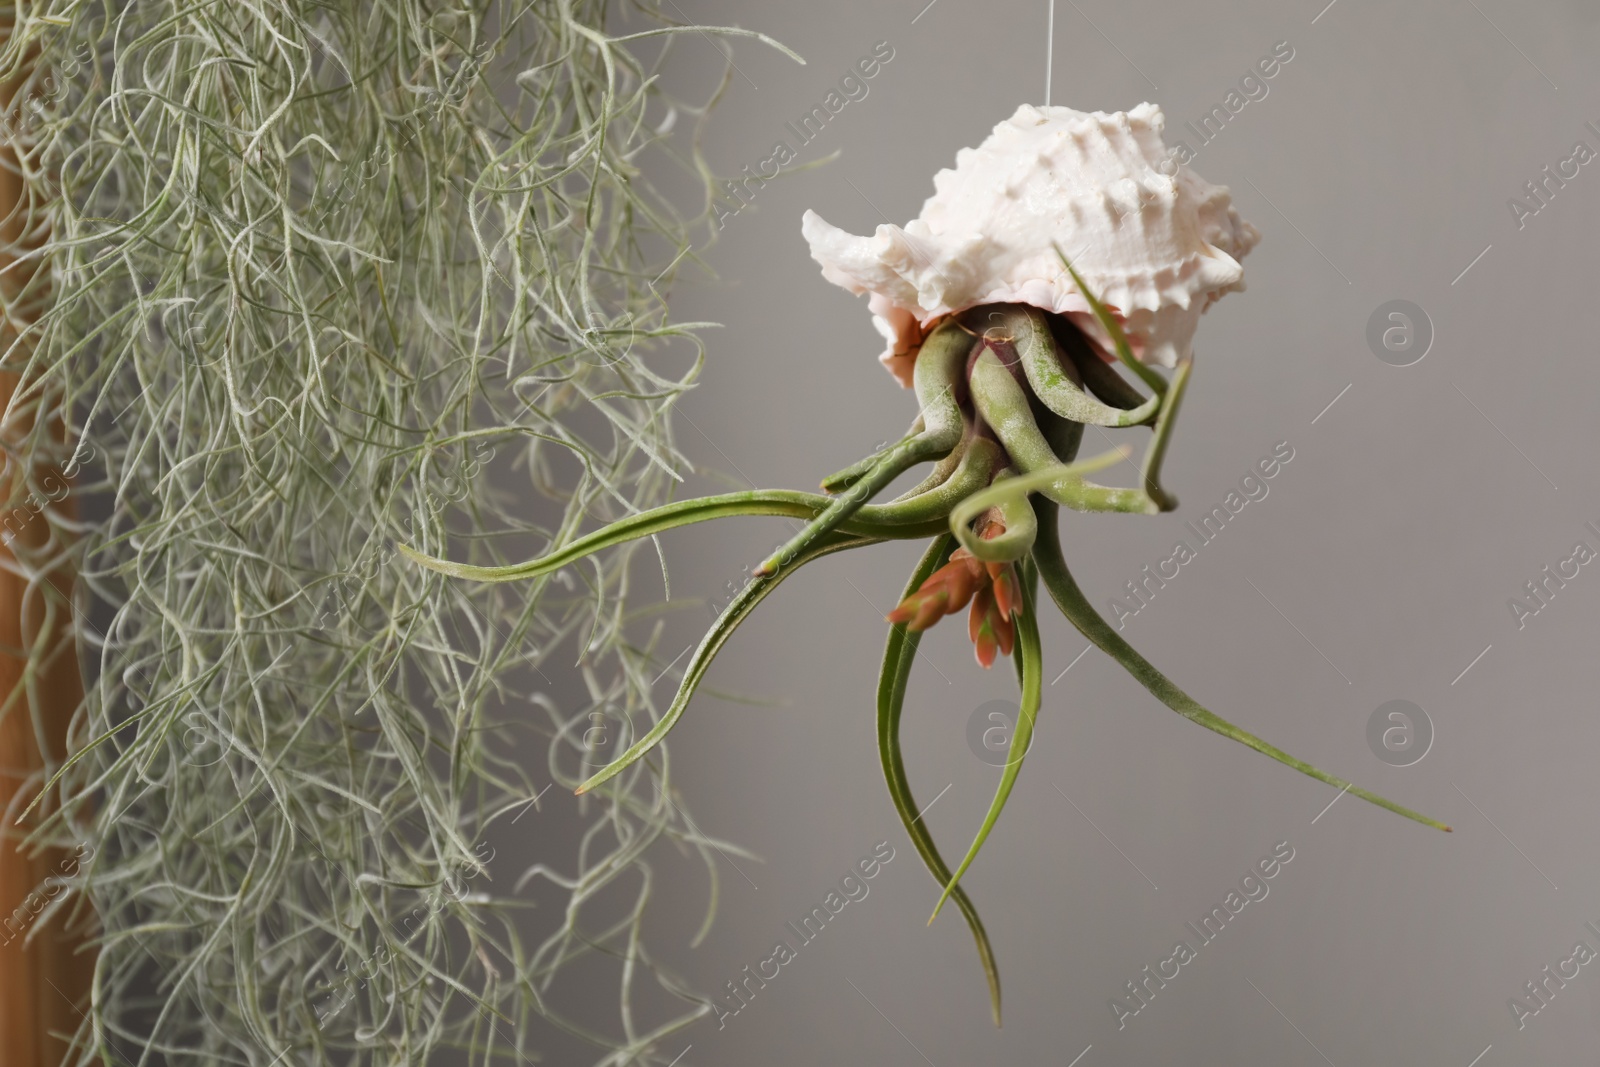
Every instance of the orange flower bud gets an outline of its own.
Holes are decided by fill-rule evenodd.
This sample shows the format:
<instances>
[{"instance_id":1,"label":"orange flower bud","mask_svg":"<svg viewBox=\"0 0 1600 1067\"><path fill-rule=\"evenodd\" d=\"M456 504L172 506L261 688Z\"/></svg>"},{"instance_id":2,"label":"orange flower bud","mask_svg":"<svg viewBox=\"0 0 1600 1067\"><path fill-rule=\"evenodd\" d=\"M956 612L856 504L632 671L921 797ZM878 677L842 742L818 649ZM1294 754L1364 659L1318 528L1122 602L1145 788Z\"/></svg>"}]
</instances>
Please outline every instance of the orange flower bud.
<instances>
[{"instance_id":1,"label":"orange flower bud","mask_svg":"<svg viewBox=\"0 0 1600 1067\"><path fill-rule=\"evenodd\" d=\"M973 642L978 663L985 669L992 667L999 649L999 639L993 624L996 613L991 588L985 587L976 594L971 604L968 623L969 637Z\"/></svg>"},{"instance_id":2,"label":"orange flower bud","mask_svg":"<svg viewBox=\"0 0 1600 1067\"><path fill-rule=\"evenodd\" d=\"M953 552L948 563L937 570L887 616L888 622L905 624L910 632L927 630L943 616L956 613L970 604L969 631L980 665L989 669L998 655L1011 655L1016 631L1013 620L1021 605L1017 574L1012 563L986 563L975 558L966 548ZM980 520L981 538L990 539L1005 531L1005 527L993 511Z\"/></svg>"}]
</instances>

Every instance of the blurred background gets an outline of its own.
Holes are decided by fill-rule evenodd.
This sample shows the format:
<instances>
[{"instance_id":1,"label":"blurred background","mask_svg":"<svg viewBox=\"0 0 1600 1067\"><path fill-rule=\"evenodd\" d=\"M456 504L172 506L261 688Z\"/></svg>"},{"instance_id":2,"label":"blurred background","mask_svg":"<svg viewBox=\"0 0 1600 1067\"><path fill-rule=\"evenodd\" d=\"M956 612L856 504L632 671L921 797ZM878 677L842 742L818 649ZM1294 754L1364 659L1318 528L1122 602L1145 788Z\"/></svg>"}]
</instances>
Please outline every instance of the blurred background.
<instances>
[{"instance_id":1,"label":"blurred background","mask_svg":"<svg viewBox=\"0 0 1600 1067\"><path fill-rule=\"evenodd\" d=\"M953 907L925 927L938 892L900 827L877 768L873 697L885 623L922 546L900 543L820 561L783 586L731 640L672 740L678 782L703 831L759 855L720 858L720 914L698 949L706 876L687 863L650 912L650 943L699 990L744 977L880 841L894 850L878 877L735 1016L705 1019L681 1035L682 1065L1275 1063L1499 1065L1593 1062L1600 1039L1600 966L1569 962L1579 941L1600 952L1598 842L1600 566L1581 566L1535 615L1508 606L1585 544L1600 552L1595 304L1600 169L1576 145L1600 152L1600 8L1578 2L1463 0L1118 4L1063 0L1046 0L824 0L799 6L680 0L686 21L745 25L782 39L808 62L747 45L703 147L718 173L756 172L781 140L813 167L761 186L702 256L715 272L670 293L678 320L715 319L703 385L678 409L683 445L705 471L684 488L806 487L904 430L916 406L882 368L865 301L823 282L799 231L805 208L857 234L915 217L938 171L1024 103L1051 103L1108 112L1156 101L1203 177L1225 186L1265 239L1244 262L1249 287L1208 313L1166 475L1181 507L1160 517L1063 514L1066 557L1101 611L1275 448L1293 450L1264 499L1250 503L1124 626L1128 639L1204 705L1294 754L1455 826L1443 835L1348 797L1176 717L1045 605L1046 691L1035 744L1006 812L964 883L987 923L1005 982L1005 1028L994 1029L972 940ZM903 728L911 779L946 858L959 858L981 821L1000 773L968 740L974 712L1016 693L1010 663L980 671L959 620L931 631L913 677ZM739 519L663 536L674 601L717 598L788 531L779 521ZM1110 1006L1151 969L1276 846L1294 859L1134 1016ZM792 130L873 49L892 56L808 144ZM1282 64L1206 144L1189 131L1275 51ZM681 40L672 77L701 90L721 74L710 40ZM669 623L671 652L697 641L712 611L687 607Z\"/></svg>"}]
</instances>

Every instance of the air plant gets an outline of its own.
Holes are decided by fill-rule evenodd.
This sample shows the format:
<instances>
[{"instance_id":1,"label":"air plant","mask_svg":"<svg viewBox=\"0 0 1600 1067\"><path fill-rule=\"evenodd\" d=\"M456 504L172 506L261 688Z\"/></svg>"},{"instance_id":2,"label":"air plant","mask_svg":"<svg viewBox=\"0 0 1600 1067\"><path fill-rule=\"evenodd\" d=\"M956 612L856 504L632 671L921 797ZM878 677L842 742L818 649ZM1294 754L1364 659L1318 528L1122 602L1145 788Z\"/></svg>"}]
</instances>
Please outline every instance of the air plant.
<instances>
[{"instance_id":1,"label":"air plant","mask_svg":"<svg viewBox=\"0 0 1600 1067\"><path fill-rule=\"evenodd\" d=\"M785 579L816 558L893 540L931 539L894 612L877 691L878 739L884 777L901 820L942 891L933 916L952 898L970 925L986 973L996 1025L1000 1017L1000 981L984 927L960 882L1004 808L1029 747L1041 700L1042 652L1038 623L1039 585L1080 632L1179 715L1321 781L1433 828L1449 827L1297 759L1207 710L1147 661L1090 605L1066 564L1058 534L1058 510L1155 514L1178 506L1159 476L1192 367L1191 341L1199 317L1214 300L1243 286L1241 259L1260 237L1232 208L1228 191L1168 163L1159 108L1144 103L1131 111L1110 114L1025 106L935 179L936 193L907 227L881 226L872 238L852 237L808 212L802 226L826 279L872 297L869 306L889 345L881 360L916 396L920 412L905 436L822 481L823 494L781 490L737 492L678 502L634 515L550 548L544 556L512 566L478 567L403 551L424 566L461 578L493 583L538 578L620 543L724 516L773 515L805 520L805 526L758 566L694 651L676 696L664 716L620 757L578 787L592 791L645 756L680 720L712 660L741 622ZM999 655L1013 655L1022 695L1009 756L984 821L957 868L948 868L917 812L899 744L899 719L921 632L965 607L978 661L987 669ZM1150 429L1137 487L1101 485L1088 478L1129 456L1127 447L1080 460L1078 452L1086 426ZM934 464L926 479L892 501L873 501L898 476L924 462ZM1142 392L1112 368L1120 363L1148 392Z\"/></svg>"},{"instance_id":2,"label":"air plant","mask_svg":"<svg viewBox=\"0 0 1600 1067\"><path fill-rule=\"evenodd\" d=\"M6 930L0 985L12 989L25 940L66 919L92 943L93 998L76 1004L59 971L36 971L40 1013L8 1001L0 1064L21 1062L10 1019L45 1021L52 1001L78 1044L67 1064L233 1064L644 1063L710 1008L660 960L643 919L665 884L656 851L680 846L707 863L716 902L715 845L698 833L662 750L580 805L549 802L582 781L585 728L605 712L650 716L659 630L628 579L633 544L593 562L580 589L560 577L528 587L470 586L387 561L396 539L436 546L461 522L526 531L566 530L668 501L678 454L669 407L700 373L700 325L676 320L660 297L695 259L718 192L697 146L736 68L710 51L690 60L713 78L698 101L665 86L679 47L770 40L748 29L682 24L675 0L450 3L145 0L137 3L10 3L0 13L0 80L9 95L7 179L25 190L7 224L31 239L0 250L0 355L8 403L0 416L10 517L34 489L43 498L79 444L95 452L71 492L82 517L45 507L5 549L11 624L0 726L13 738L41 734L64 675L84 678L64 763L6 765L5 857L21 843L94 851L37 887L51 917ZM574 637L584 648L581 672L543 679ZM47 635L70 618L78 656Z\"/></svg>"}]
</instances>

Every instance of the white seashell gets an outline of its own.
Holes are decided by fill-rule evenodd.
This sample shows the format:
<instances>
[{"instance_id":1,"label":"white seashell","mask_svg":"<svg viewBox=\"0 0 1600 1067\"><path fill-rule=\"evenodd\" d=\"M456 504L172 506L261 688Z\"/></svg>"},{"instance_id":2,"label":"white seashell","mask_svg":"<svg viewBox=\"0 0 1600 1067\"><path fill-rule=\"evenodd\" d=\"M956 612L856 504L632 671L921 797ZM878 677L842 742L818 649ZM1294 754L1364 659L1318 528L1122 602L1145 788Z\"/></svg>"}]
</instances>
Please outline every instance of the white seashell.
<instances>
[{"instance_id":1,"label":"white seashell","mask_svg":"<svg viewBox=\"0 0 1600 1067\"><path fill-rule=\"evenodd\" d=\"M1164 118L1158 106L1145 102L1128 112L1084 113L1064 107L1022 106L979 146L958 151L956 166L934 175L935 193L907 226L880 225L872 237L852 236L807 210L801 228L826 279L855 293L870 293L869 308L889 347L880 358L905 385L922 338L937 319L976 304L1022 302L1067 316L1108 354L1112 345L1055 254L1058 244L1095 294L1116 312L1139 359L1168 367L1189 353L1200 314L1222 294L1244 288L1240 259L1260 240L1257 228L1239 218L1226 187L1212 185L1170 159L1162 138Z\"/></svg>"}]
</instances>

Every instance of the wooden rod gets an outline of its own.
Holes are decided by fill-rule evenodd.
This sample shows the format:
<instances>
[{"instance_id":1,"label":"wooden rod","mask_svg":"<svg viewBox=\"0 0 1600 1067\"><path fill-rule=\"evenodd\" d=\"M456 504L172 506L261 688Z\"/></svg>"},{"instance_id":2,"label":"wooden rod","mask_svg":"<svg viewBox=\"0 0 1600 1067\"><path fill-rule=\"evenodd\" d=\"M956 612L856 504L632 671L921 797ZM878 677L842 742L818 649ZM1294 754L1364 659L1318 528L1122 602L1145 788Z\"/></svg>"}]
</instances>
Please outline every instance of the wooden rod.
<instances>
[{"instance_id":1,"label":"wooden rod","mask_svg":"<svg viewBox=\"0 0 1600 1067\"><path fill-rule=\"evenodd\" d=\"M70 489L54 501L51 492L18 509L0 513L0 527L12 532L14 541L0 545L0 741L0 1062L18 1067L59 1067L69 1047L59 1035L73 1033L83 1019L93 967L93 954L83 951L84 931L68 932L62 916L39 917L63 890L49 878L75 875L81 854L65 849L25 850L19 846L30 827L16 825L16 815L32 800L42 775L59 767L67 752L67 730L83 694L69 608L73 573L57 566L47 579L30 580L16 572L14 544L37 550L51 544L51 529L45 511L71 515ZM18 157L27 151L21 120L20 79L0 87L0 114L8 119L0 134L0 281L10 313L0 317L0 353L10 349L43 300L16 301L40 271L37 260L19 265L19 258L44 238L31 215ZM0 491L10 494L23 484L27 467L30 423L0 431ZM0 407L8 403L19 384L15 374L0 374ZM25 648L41 648L40 669L27 678ZM0 14L0 38L10 40L13 14ZM61 427L60 413L46 411L33 416L48 418L53 432ZM30 818L30 826L51 809L43 804ZM16 367L26 355L17 351L8 362Z\"/></svg>"}]
</instances>

